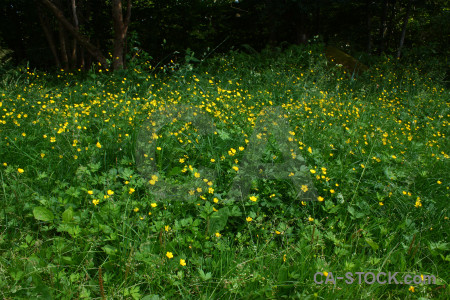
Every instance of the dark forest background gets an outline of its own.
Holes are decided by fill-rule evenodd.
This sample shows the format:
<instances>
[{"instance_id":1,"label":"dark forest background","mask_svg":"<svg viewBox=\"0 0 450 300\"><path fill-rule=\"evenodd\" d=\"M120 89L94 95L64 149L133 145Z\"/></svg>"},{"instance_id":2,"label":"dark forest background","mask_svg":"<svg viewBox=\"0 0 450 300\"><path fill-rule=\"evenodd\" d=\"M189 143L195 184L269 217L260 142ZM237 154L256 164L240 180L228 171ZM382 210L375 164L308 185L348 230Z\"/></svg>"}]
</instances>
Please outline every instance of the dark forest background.
<instances>
[{"instance_id":1,"label":"dark forest background","mask_svg":"<svg viewBox=\"0 0 450 300\"><path fill-rule=\"evenodd\" d=\"M309 40L319 40L357 56L365 62L370 64L370 58L381 54L396 57L408 57L417 61L438 56L443 64L448 64L450 37L450 14L449 1L437 0L381 0L377 1L321 0L242 0L238 1L220 0L152 0L123 0L0 0L0 58L2 64L8 63L14 65L28 62L31 67L48 70L62 68L67 70L82 68L87 69L99 62L106 68L120 69L127 66L130 61L145 60L155 64L183 63L187 60L195 62L214 54L237 50L252 52L271 47L283 48L289 45L305 43Z\"/></svg>"}]
</instances>

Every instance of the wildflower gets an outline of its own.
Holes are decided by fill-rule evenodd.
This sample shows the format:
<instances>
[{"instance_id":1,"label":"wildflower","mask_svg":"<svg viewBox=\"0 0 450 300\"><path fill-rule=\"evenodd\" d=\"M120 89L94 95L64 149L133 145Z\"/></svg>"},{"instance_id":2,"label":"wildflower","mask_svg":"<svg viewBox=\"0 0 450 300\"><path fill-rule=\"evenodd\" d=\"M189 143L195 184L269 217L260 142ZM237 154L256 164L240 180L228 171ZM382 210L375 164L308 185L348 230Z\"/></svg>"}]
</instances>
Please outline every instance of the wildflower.
<instances>
[{"instance_id":1,"label":"wildflower","mask_svg":"<svg viewBox=\"0 0 450 300\"><path fill-rule=\"evenodd\" d=\"M383 202L379 202L379 205L382 206L385 204Z\"/></svg>"},{"instance_id":2,"label":"wildflower","mask_svg":"<svg viewBox=\"0 0 450 300\"><path fill-rule=\"evenodd\" d=\"M167 252L166 255L169 259L173 258L174 257L172 252Z\"/></svg>"},{"instance_id":3,"label":"wildflower","mask_svg":"<svg viewBox=\"0 0 450 300\"><path fill-rule=\"evenodd\" d=\"M313 220L314 222L314 218L310 217L309 216L308 221L312 222Z\"/></svg>"},{"instance_id":4,"label":"wildflower","mask_svg":"<svg viewBox=\"0 0 450 300\"><path fill-rule=\"evenodd\" d=\"M328 272L325 271L323 272L324 276L328 277Z\"/></svg>"},{"instance_id":5,"label":"wildflower","mask_svg":"<svg viewBox=\"0 0 450 300\"><path fill-rule=\"evenodd\" d=\"M94 205L95 206L99 204L99 200L97 199L93 199L92 202Z\"/></svg>"},{"instance_id":6,"label":"wildflower","mask_svg":"<svg viewBox=\"0 0 450 300\"><path fill-rule=\"evenodd\" d=\"M201 177L199 176L201 175L197 172L193 175L197 178Z\"/></svg>"},{"instance_id":7,"label":"wildflower","mask_svg":"<svg viewBox=\"0 0 450 300\"><path fill-rule=\"evenodd\" d=\"M151 207L153 208L157 207L157 203L151 203Z\"/></svg>"},{"instance_id":8,"label":"wildflower","mask_svg":"<svg viewBox=\"0 0 450 300\"><path fill-rule=\"evenodd\" d=\"M215 159L213 158L210 160L213 164L215 161Z\"/></svg>"},{"instance_id":9,"label":"wildflower","mask_svg":"<svg viewBox=\"0 0 450 300\"><path fill-rule=\"evenodd\" d=\"M221 238L221 235L218 231L217 233L216 231L215 236L219 238L220 236Z\"/></svg>"},{"instance_id":10,"label":"wildflower","mask_svg":"<svg viewBox=\"0 0 450 300\"><path fill-rule=\"evenodd\" d=\"M156 149L159 151L163 150L162 149L162 148L158 146Z\"/></svg>"},{"instance_id":11,"label":"wildflower","mask_svg":"<svg viewBox=\"0 0 450 300\"><path fill-rule=\"evenodd\" d=\"M283 257L283 262L287 261L286 260L286 254L284 254Z\"/></svg>"},{"instance_id":12,"label":"wildflower","mask_svg":"<svg viewBox=\"0 0 450 300\"><path fill-rule=\"evenodd\" d=\"M309 171L313 174L315 174L317 172L313 169L312 169Z\"/></svg>"},{"instance_id":13,"label":"wildflower","mask_svg":"<svg viewBox=\"0 0 450 300\"><path fill-rule=\"evenodd\" d=\"M251 217L247 217L246 220L247 222L251 222L253 219Z\"/></svg>"},{"instance_id":14,"label":"wildflower","mask_svg":"<svg viewBox=\"0 0 450 300\"><path fill-rule=\"evenodd\" d=\"M134 210L134 212L138 212L139 210L139 208L135 207Z\"/></svg>"},{"instance_id":15,"label":"wildflower","mask_svg":"<svg viewBox=\"0 0 450 300\"><path fill-rule=\"evenodd\" d=\"M208 189L208 193L213 194L214 192L214 188L209 187Z\"/></svg>"},{"instance_id":16,"label":"wildflower","mask_svg":"<svg viewBox=\"0 0 450 300\"><path fill-rule=\"evenodd\" d=\"M360 164L361 168L363 168L364 170L365 166L364 164Z\"/></svg>"},{"instance_id":17,"label":"wildflower","mask_svg":"<svg viewBox=\"0 0 450 300\"><path fill-rule=\"evenodd\" d=\"M102 144L101 146L100 142L97 142L96 147L98 148L102 148Z\"/></svg>"},{"instance_id":18,"label":"wildflower","mask_svg":"<svg viewBox=\"0 0 450 300\"><path fill-rule=\"evenodd\" d=\"M236 172L240 169L236 166L231 167L234 168L232 169L236 171Z\"/></svg>"},{"instance_id":19,"label":"wildflower","mask_svg":"<svg viewBox=\"0 0 450 300\"><path fill-rule=\"evenodd\" d=\"M180 158L179 161L180 163L184 163L185 161L185 159L184 158Z\"/></svg>"},{"instance_id":20,"label":"wildflower","mask_svg":"<svg viewBox=\"0 0 450 300\"><path fill-rule=\"evenodd\" d=\"M278 235L282 233L281 232L277 230L274 232Z\"/></svg>"},{"instance_id":21,"label":"wildflower","mask_svg":"<svg viewBox=\"0 0 450 300\"><path fill-rule=\"evenodd\" d=\"M165 226L165 231L167 232L171 230L171 227L168 225Z\"/></svg>"},{"instance_id":22,"label":"wildflower","mask_svg":"<svg viewBox=\"0 0 450 300\"><path fill-rule=\"evenodd\" d=\"M18 168L18 172L20 173L24 173L24 170L22 168Z\"/></svg>"},{"instance_id":23,"label":"wildflower","mask_svg":"<svg viewBox=\"0 0 450 300\"><path fill-rule=\"evenodd\" d=\"M250 196L250 200L254 202L258 201L257 200L257 197L255 196Z\"/></svg>"},{"instance_id":24,"label":"wildflower","mask_svg":"<svg viewBox=\"0 0 450 300\"><path fill-rule=\"evenodd\" d=\"M302 191L306 193L308 190L308 186L306 185L302 185L301 188Z\"/></svg>"},{"instance_id":25,"label":"wildflower","mask_svg":"<svg viewBox=\"0 0 450 300\"><path fill-rule=\"evenodd\" d=\"M186 266L186 263L184 259L180 259L180 265L182 266Z\"/></svg>"},{"instance_id":26,"label":"wildflower","mask_svg":"<svg viewBox=\"0 0 450 300\"><path fill-rule=\"evenodd\" d=\"M415 291L415 290L414 286L410 286L409 288L409 292L410 291L414 293Z\"/></svg>"},{"instance_id":27,"label":"wildflower","mask_svg":"<svg viewBox=\"0 0 450 300\"><path fill-rule=\"evenodd\" d=\"M214 203L218 203L220 201L216 198L214 198L213 201Z\"/></svg>"},{"instance_id":28,"label":"wildflower","mask_svg":"<svg viewBox=\"0 0 450 300\"><path fill-rule=\"evenodd\" d=\"M325 201L324 200L324 198L320 196L317 197L319 198L317 198L319 202Z\"/></svg>"},{"instance_id":29,"label":"wildflower","mask_svg":"<svg viewBox=\"0 0 450 300\"><path fill-rule=\"evenodd\" d=\"M94 192L91 190L90 189L87 193L90 195L93 195Z\"/></svg>"},{"instance_id":30,"label":"wildflower","mask_svg":"<svg viewBox=\"0 0 450 300\"><path fill-rule=\"evenodd\" d=\"M135 189L134 188L130 188L129 190L129 194L133 194L135 191Z\"/></svg>"},{"instance_id":31,"label":"wildflower","mask_svg":"<svg viewBox=\"0 0 450 300\"><path fill-rule=\"evenodd\" d=\"M330 193L333 194L335 193L335 190L334 189L330 189Z\"/></svg>"},{"instance_id":32,"label":"wildflower","mask_svg":"<svg viewBox=\"0 0 450 300\"><path fill-rule=\"evenodd\" d=\"M114 191L110 190L108 190L107 193L110 197L111 196L114 194Z\"/></svg>"},{"instance_id":33,"label":"wildflower","mask_svg":"<svg viewBox=\"0 0 450 300\"><path fill-rule=\"evenodd\" d=\"M441 184L443 183L439 180L438 179L437 184Z\"/></svg>"}]
</instances>

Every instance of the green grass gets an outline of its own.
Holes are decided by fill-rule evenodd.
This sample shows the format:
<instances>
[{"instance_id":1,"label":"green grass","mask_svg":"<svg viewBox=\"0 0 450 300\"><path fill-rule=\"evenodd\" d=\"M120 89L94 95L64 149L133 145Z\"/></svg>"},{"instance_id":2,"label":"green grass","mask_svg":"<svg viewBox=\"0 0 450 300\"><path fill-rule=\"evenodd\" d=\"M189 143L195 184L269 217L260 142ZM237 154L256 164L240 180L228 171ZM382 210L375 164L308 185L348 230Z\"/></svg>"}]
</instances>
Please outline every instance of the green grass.
<instances>
[{"instance_id":1,"label":"green grass","mask_svg":"<svg viewBox=\"0 0 450 300\"><path fill-rule=\"evenodd\" d=\"M107 74L97 72L48 74L19 68L3 75L0 85L0 292L4 299L58 298L157 299L161 298L324 299L445 299L449 298L450 226L448 204L450 191L449 158L450 92L412 67L385 58L357 78L336 67L330 67L319 44L249 55L234 53L214 58L194 68L188 66L168 67L159 73L144 61L123 72ZM320 271L343 277L346 272L390 272L409 274L435 275L436 285L349 284L339 279L336 284L314 284L314 274Z\"/></svg>"}]
</instances>

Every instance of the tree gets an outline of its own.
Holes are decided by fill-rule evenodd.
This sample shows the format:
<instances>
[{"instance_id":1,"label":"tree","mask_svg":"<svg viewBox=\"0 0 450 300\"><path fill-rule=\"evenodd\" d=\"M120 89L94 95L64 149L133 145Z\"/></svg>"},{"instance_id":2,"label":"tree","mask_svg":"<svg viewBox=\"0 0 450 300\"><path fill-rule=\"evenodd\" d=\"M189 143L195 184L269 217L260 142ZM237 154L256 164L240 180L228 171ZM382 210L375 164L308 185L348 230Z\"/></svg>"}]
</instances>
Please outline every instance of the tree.
<instances>
[{"instance_id":1,"label":"tree","mask_svg":"<svg viewBox=\"0 0 450 300\"><path fill-rule=\"evenodd\" d=\"M59 22L61 26L59 31L60 33L60 51L66 68L68 63L66 38L64 32L66 31L73 37L73 41L71 55L71 61L76 62L77 47L77 43L85 49L100 63L103 68L107 67L107 60L99 47L90 42L88 38L79 32L79 26L75 0L71 0L71 5L70 10L73 16L74 24L71 23L64 15L62 10L50 0L41 0L41 3L45 6L52 12ZM127 0L127 11L125 19L123 16L121 0L112 0L112 17L114 33L113 56L112 70L122 69L124 65L125 45L126 38L131 15L132 0ZM55 49L53 40L48 33L45 24L45 19L40 23L43 24L43 29L49 43L51 49Z\"/></svg>"}]
</instances>

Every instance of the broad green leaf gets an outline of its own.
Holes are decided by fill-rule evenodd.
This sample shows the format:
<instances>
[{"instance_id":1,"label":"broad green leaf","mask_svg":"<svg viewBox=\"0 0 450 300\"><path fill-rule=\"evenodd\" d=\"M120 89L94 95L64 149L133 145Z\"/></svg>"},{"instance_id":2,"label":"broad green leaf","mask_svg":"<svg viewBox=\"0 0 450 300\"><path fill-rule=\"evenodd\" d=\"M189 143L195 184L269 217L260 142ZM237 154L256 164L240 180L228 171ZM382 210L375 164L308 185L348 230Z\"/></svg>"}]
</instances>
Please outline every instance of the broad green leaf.
<instances>
[{"instance_id":1,"label":"broad green leaf","mask_svg":"<svg viewBox=\"0 0 450 300\"><path fill-rule=\"evenodd\" d=\"M42 221L52 221L54 220L54 216L52 212L48 209L44 207L35 207L33 210L33 214L35 218L36 219Z\"/></svg>"}]
</instances>

